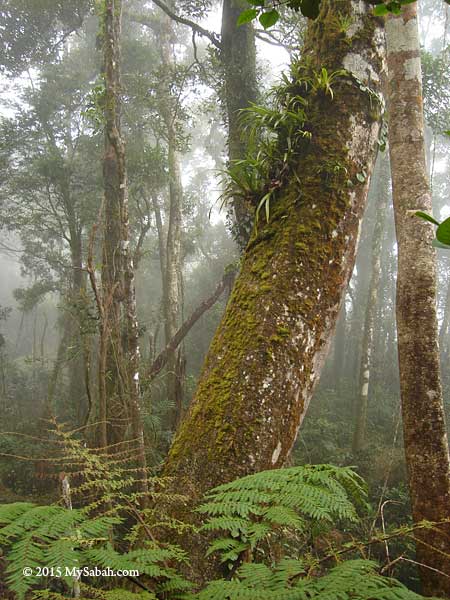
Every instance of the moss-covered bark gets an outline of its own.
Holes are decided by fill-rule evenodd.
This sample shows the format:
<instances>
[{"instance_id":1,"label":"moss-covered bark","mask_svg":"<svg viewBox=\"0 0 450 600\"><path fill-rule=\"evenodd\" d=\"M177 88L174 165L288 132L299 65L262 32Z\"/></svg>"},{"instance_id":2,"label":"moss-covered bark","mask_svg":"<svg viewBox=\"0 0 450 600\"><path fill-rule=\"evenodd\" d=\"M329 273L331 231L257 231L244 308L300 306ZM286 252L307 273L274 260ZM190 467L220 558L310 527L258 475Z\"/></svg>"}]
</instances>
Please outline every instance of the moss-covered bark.
<instances>
[{"instance_id":1,"label":"moss-covered bark","mask_svg":"<svg viewBox=\"0 0 450 600\"><path fill-rule=\"evenodd\" d=\"M307 148L299 151L290 167L290 175L270 203L270 223L260 222L244 254L241 270L222 321L210 347L191 408L172 445L165 467L165 474L175 476L178 489L185 489L194 497L212 486L255 471L282 466L289 455L327 351L342 297L352 271L360 221L364 209L379 129L378 115L375 97L357 83L355 77L378 93L383 65L383 33L381 23L371 15L369 4L347 0L327 1L323 2L320 18L309 26L303 58L304 73L312 77L324 67L328 74L345 67L350 74L337 76L333 83L334 100L321 89L309 93L307 111L312 138ZM352 24L346 32L340 29L339 15L352 15Z\"/></svg>"}]
</instances>

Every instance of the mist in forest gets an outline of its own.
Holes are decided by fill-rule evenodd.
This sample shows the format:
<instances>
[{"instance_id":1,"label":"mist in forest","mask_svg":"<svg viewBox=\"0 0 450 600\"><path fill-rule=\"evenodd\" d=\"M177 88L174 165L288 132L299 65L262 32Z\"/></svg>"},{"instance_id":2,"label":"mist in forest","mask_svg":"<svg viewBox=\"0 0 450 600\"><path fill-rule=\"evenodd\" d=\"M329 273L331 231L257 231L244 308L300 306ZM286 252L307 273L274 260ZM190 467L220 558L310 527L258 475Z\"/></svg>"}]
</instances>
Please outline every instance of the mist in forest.
<instances>
[{"instance_id":1,"label":"mist in forest","mask_svg":"<svg viewBox=\"0 0 450 600\"><path fill-rule=\"evenodd\" d=\"M290 2L63 0L38 3L5 0L0 10L0 597L8 600L221 598L282 598L280 589L313 598L336 591L344 568L353 587L328 597L380 598L393 585L399 598L448 597L450 541L448 504L437 521L416 499L404 395L405 384L399 374L398 291L402 237L393 182L398 175L390 148L384 87L385 54L378 41L385 23L401 17L389 2L369 3L356 14L353 2ZM450 434L450 232L434 228L450 216L450 145L449 6L441 0L422 0L418 3L424 148L432 205L431 224L407 212L426 231L415 247L436 245L436 277L424 293L437 316L428 326L438 349L436 386L427 389L442 417L441 453L434 462L445 480L445 423ZM137 570L142 575L99 579L88 572L77 578L67 565ZM369 59L368 80L350 73L349 49ZM420 552L429 530L434 532L429 555ZM352 32L364 21L369 42ZM426 370L417 349L415 371ZM19 544L29 533L29 555ZM29 580L19 573L31 567Z\"/></svg>"}]
</instances>

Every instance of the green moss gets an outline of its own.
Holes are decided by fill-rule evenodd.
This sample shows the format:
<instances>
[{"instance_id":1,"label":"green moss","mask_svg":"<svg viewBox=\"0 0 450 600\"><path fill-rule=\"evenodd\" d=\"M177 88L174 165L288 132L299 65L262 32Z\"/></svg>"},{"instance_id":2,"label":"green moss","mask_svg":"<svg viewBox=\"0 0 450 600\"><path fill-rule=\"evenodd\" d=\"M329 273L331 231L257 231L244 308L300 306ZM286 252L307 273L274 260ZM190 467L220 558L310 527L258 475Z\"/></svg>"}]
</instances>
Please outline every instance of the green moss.
<instances>
[{"instance_id":1,"label":"green moss","mask_svg":"<svg viewBox=\"0 0 450 600\"><path fill-rule=\"evenodd\" d=\"M185 471L187 478L203 489L240 473L245 456L255 451L256 436L264 434L260 391L258 387L270 371L288 360L293 364L299 364L299 352L288 340L296 331L279 307L288 304L289 313L301 319L305 326L319 330L323 326L318 298L311 291L317 289L337 289L342 283L342 271L329 265L329 256L344 254L344 239L331 236L349 205L347 179L354 179L358 168L348 157L346 143L351 116L369 109L369 101L356 93L345 77L336 81L333 100L328 96L311 95L308 99L308 129L312 134L311 142L296 155L290 172L301 173L301 197L299 202L299 183L297 177L288 178L271 202L271 218L268 224L262 218L246 250L241 269L222 322L214 338L200 378L196 396L190 414L173 443L168 460L167 473ZM324 65L330 72L342 66L340 61L348 51L348 42L336 28L335 14L349 15L349 1L324 2L323 20L309 25L307 50L302 63L303 73ZM300 383L310 381L311 367L306 359L302 364L303 370L296 375ZM316 172L319 163L329 167L324 179ZM275 416L277 410L285 410L283 406L272 406ZM364 35L373 29L373 23Z\"/></svg>"},{"instance_id":2,"label":"green moss","mask_svg":"<svg viewBox=\"0 0 450 600\"><path fill-rule=\"evenodd\" d=\"M290 331L288 328L284 327L278 327L277 330L277 334L283 337L289 336L290 332Z\"/></svg>"}]
</instances>

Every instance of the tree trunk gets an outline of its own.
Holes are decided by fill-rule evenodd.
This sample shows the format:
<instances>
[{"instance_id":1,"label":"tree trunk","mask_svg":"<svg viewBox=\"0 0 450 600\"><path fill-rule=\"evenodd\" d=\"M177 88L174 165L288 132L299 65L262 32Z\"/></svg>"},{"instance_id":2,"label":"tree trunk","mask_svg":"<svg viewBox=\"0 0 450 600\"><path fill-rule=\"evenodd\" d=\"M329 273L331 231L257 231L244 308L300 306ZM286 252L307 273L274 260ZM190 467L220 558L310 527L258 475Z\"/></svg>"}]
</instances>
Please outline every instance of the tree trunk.
<instances>
[{"instance_id":1,"label":"tree trunk","mask_svg":"<svg viewBox=\"0 0 450 600\"><path fill-rule=\"evenodd\" d=\"M181 324L182 316L182 292L181 288L182 266L181 244L183 193L181 178L180 161L178 151L177 121L178 100L171 92L171 81L175 65L172 52L173 39L174 35L172 22L169 17L163 14L160 39L162 68L166 76L161 80L160 101L160 110L166 129L168 152L169 202L167 235L165 257L165 272L163 278L163 307L165 326L165 340L166 346L174 336ZM179 355L180 351L173 350L168 357L166 368L166 380L167 398L169 406L167 426L169 430L174 431L181 417L183 393L182 376L178 366L183 359Z\"/></svg>"},{"instance_id":2,"label":"tree trunk","mask_svg":"<svg viewBox=\"0 0 450 600\"><path fill-rule=\"evenodd\" d=\"M348 74L336 76L333 83L334 99L321 90L307 94L308 126L312 133L311 143L296 154L290 166L290 176L271 203L269 224L260 221L243 256L242 267L222 321L210 347L191 408L172 445L165 467L165 474L175 476L178 484L195 497L214 485L260 470L282 466L288 458L307 409L313 388L325 358L343 295L352 271L361 216L364 209L379 130L379 118L372 93L379 92L384 49L381 22L372 16L370 6L360 2L324 0L319 18L309 25L303 57L306 76L314 77L324 68L329 74L346 67ZM335 24L338 15L352 16L352 27L344 34L338 31ZM360 89L359 79L367 84L370 73L371 95ZM304 90L301 80L293 82L294 89ZM362 183L357 177L364 169L368 177Z\"/></svg>"},{"instance_id":3,"label":"tree trunk","mask_svg":"<svg viewBox=\"0 0 450 600\"><path fill-rule=\"evenodd\" d=\"M140 404L138 330L135 301L134 275L129 238L128 205L128 192L124 145L121 135L120 122L120 46L121 0L105 0L103 16L103 37L105 93L105 142L103 168L104 188L104 230L102 280L103 315L105 321L102 326L100 345L107 354L100 358L99 373L103 388L103 404L107 401L106 414L109 426L107 440L109 444L124 441L129 425L133 439L137 442L137 461L141 471L139 488L144 494L147 490L146 464L143 429Z\"/></svg>"},{"instance_id":4,"label":"tree trunk","mask_svg":"<svg viewBox=\"0 0 450 600\"><path fill-rule=\"evenodd\" d=\"M435 253L431 245L433 233L429 225L414 217L414 211L419 210L430 212L432 207L425 157L420 58L417 18L417 6L415 2L404 7L400 15L389 17L387 21L389 134L395 220L398 244L397 315L398 346L404 439L414 523L424 520L439 522L450 517L450 464L441 386L436 308L436 278ZM419 531L416 535L416 548L424 594L446 597L450 596L450 523Z\"/></svg>"},{"instance_id":5,"label":"tree trunk","mask_svg":"<svg viewBox=\"0 0 450 600\"><path fill-rule=\"evenodd\" d=\"M376 220L373 233L371 254L372 262L368 295L364 323L364 331L362 343L362 352L360 365L359 386L359 397L356 404L355 425L352 449L354 453L360 452L364 446L366 438L367 417L369 386L372 367L373 344L375 320L377 305L381 271L381 248L389 191L389 179L387 169L387 158L383 156L380 171L380 180L377 192L377 199Z\"/></svg>"},{"instance_id":6,"label":"tree trunk","mask_svg":"<svg viewBox=\"0 0 450 600\"><path fill-rule=\"evenodd\" d=\"M256 73L256 52L254 31L252 24L237 25L238 18L243 9L248 7L248 3L242 0L223 0L221 39L221 60L224 71L225 83L224 87L226 112L228 128L228 154L230 163L245 158L247 146L247 142L240 120L240 111L258 100L258 91ZM253 208L245 204L242 198L236 197L233 201L233 205L235 220L234 229L236 238L241 248L245 248L251 234L253 222Z\"/></svg>"},{"instance_id":7,"label":"tree trunk","mask_svg":"<svg viewBox=\"0 0 450 600\"><path fill-rule=\"evenodd\" d=\"M89 411L89 402L87 392L88 386L86 366L89 360L89 341L82 329L83 313L87 301L86 290L86 277L83 269L81 228L74 224L70 229L71 256L72 270L72 281L69 300L71 304L71 310L73 314L68 317L72 320L71 334L72 338L70 344L75 350L74 355L70 362L69 396L70 404L74 407L78 426L84 424ZM67 214L75 221L75 216L72 212Z\"/></svg>"}]
</instances>

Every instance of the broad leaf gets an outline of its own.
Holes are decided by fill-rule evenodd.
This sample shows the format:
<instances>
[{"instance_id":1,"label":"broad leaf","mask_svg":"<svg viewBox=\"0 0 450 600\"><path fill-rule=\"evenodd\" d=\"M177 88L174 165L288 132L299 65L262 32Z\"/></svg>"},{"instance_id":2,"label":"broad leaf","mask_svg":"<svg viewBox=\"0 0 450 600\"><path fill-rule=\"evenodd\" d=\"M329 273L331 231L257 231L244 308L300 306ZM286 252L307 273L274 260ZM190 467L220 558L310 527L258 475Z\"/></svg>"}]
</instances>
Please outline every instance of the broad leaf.
<instances>
[{"instance_id":1,"label":"broad leaf","mask_svg":"<svg viewBox=\"0 0 450 600\"><path fill-rule=\"evenodd\" d=\"M278 11L274 10L262 13L259 18L259 20L264 29L267 29L273 26L279 19L279 15Z\"/></svg>"},{"instance_id":2,"label":"broad leaf","mask_svg":"<svg viewBox=\"0 0 450 600\"><path fill-rule=\"evenodd\" d=\"M237 25L240 26L242 25L250 22L256 18L258 14L258 10L256 9L247 9L240 13L240 14L237 21Z\"/></svg>"},{"instance_id":3,"label":"broad leaf","mask_svg":"<svg viewBox=\"0 0 450 600\"><path fill-rule=\"evenodd\" d=\"M300 7L301 13L306 17L311 19L315 19L318 17L320 10L320 0L302 0Z\"/></svg>"},{"instance_id":4,"label":"broad leaf","mask_svg":"<svg viewBox=\"0 0 450 600\"><path fill-rule=\"evenodd\" d=\"M447 218L439 225L436 231L436 237L438 241L444 244L449 245L450 245L450 218Z\"/></svg>"}]
</instances>

